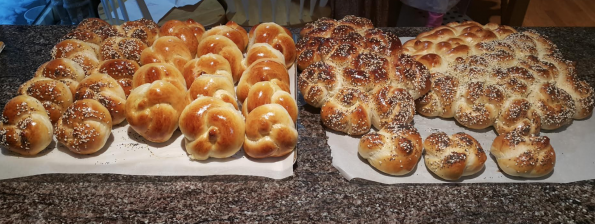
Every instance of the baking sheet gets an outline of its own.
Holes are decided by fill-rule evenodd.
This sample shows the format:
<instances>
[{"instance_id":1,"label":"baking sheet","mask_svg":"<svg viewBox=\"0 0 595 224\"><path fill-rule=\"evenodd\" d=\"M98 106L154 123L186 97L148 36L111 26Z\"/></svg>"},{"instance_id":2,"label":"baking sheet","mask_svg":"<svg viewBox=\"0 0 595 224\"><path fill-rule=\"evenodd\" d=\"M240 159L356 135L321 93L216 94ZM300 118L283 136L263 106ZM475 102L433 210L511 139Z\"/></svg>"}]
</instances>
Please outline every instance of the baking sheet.
<instances>
[{"instance_id":1,"label":"baking sheet","mask_svg":"<svg viewBox=\"0 0 595 224\"><path fill-rule=\"evenodd\" d=\"M535 179L518 178L506 175L498 170L496 161L489 153L493 141L497 135L492 127L482 130L474 130L468 129L456 123L454 119L428 118L415 114L414 119L415 125L424 141L432 132L443 131L450 135L459 132L465 132L476 138L486 152L488 158L485 164L485 168L477 174L454 181L445 181L432 174L425 166L423 155L416 168L409 174L405 176L392 176L384 174L370 166L367 161L359 156L358 151L359 137L353 137L327 129L328 143L331 149L333 167L337 168L343 176L349 180L353 178L359 178L387 184L404 183L439 183L452 182L475 183L543 182L566 183L584 180L595 179L595 118L591 117L585 120L576 120L569 126L553 131L542 131L541 135L549 137L557 157L555 169L550 175ZM411 38L401 38L403 43Z\"/></svg>"},{"instance_id":2,"label":"baking sheet","mask_svg":"<svg viewBox=\"0 0 595 224\"><path fill-rule=\"evenodd\" d=\"M55 140L43 151L35 157L23 157L2 147L0 155L0 179L5 179L50 173L104 173L138 175L183 176L232 175L240 175L261 176L276 179L282 179L293 175L293 165L297 158L297 149L288 155L280 158L253 159L245 156L242 149L230 158L222 159L210 158L205 161L194 161L189 159L185 150L182 132L177 130L170 140L164 143L155 143L149 142L135 132L127 123L123 123L114 127L105 147L97 153L90 155L79 155L72 153L64 146ZM289 68L291 95L296 97L296 65Z\"/></svg>"}]
</instances>

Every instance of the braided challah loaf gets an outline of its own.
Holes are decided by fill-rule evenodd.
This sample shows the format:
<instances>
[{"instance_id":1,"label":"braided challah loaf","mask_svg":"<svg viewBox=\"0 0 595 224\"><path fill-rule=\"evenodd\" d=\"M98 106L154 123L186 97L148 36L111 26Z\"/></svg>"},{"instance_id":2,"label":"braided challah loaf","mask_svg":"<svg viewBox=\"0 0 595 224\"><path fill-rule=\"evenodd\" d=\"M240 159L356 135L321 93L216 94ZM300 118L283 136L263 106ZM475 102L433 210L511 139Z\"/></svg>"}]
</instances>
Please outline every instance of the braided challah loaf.
<instances>
[{"instance_id":1,"label":"braided challah loaf","mask_svg":"<svg viewBox=\"0 0 595 224\"><path fill-rule=\"evenodd\" d=\"M514 97L509 99L502 105L499 117L495 120L494 127L498 134L503 134L509 132L515 131L525 135L539 135L541 128L541 116L530 102L524 98Z\"/></svg>"},{"instance_id":2,"label":"braided challah loaf","mask_svg":"<svg viewBox=\"0 0 595 224\"><path fill-rule=\"evenodd\" d=\"M115 59L125 59L132 60L140 64L141 52L147 48L147 45L142 41L140 39L127 37L110 37L102 42L100 46L99 57L102 61L106 60Z\"/></svg>"},{"instance_id":3,"label":"braided challah loaf","mask_svg":"<svg viewBox=\"0 0 595 224\"><path fill-rule=\"evenodd\" d=\"M198 44L201 37L194 34L197 34L195 26L189 26L186 24L194 24L191 22L186 23L178 20L171 20L164 23L161 27L159 31L159 37L170 36L174 36L180 39L184 44L190 52L191 57L195 57L193 56L196 55L197 49Z\"/></svg>"},{"instance_id":4,"label":"braided challah loaf","mask_svg":"<svg viewBox=\"0 0 595 224\"><path fill-rule=\"evenodd\" d=\"M244 119L238 110L231 105L217 98L205 96L201 96L188 105L182 112L180 116L180 129L185 137L185 146L190 158L196 160L205 160L210 157L219 158L226 158L231 156L240 150L244 139L245 127Z\"/></svg>"},{"instance_id":5,"label":"braided challah loaf","mask_svg":"<svg viewBox=\"0 0 595 224\"><path fill-rule=\"evenodd\" d=\"M157 38L151 47L145 49L140 56L140 64L145 65L152 63L168 63L174 65L180 72L184 70L184 65L194 57L194 56L184 43L179 38L170 36L166 36Z\"/></svg>"},{"instance_id":6,"label":"braided challah loaf","mask_svg":"<svg viewBox=\"0 0 595 224\"><path fill-rule=\"evenodd\" d=\"M455 119L462 125L472 129L483 129L489 127L494 123L500 112L500 106L504 103L505 97L501 90L496 85L488 85L482 82L469 82L460 90L461 98L456 104Z\"/></svg>"},{"instance_id":7,"label":"braided challah loaf","mask_svg":"<svg viewBox=\"0 0 595 224\"><path fill-rule=\"evenodd\" d=\"M112 125L118 124L125 120L125 112L126 96L124 91L117 81L107 74L96 73L82 80L79 85L74 95L75 100L90 99L96 100L108 110L112 121Z\"/></svg>"},{"instance_id":8,"label":"braided challah loaf","mask_svg":"<svg viewBox=\"0 0 595 224\"><path fill-rule=\"evenodd\" d=\"M333 66L320 61L314 63L302 72L298 78L298 86L307 103L317 108L322 106L329 98L335 94L338 89L342 86L342 77L338 70Z\"/></svg>"},{"instance_id":9,"label":"braided challah loaf","mask_svg":"<svg viewBox=\"0 0 595 224\"><path fill-rule=\"evenodd\" d=\"M282 106L286 109L295 124L297 121L298 111L297 104L293 96L288 92L284 90L273 82L267 81L257 83L251 87L247 96L245 100L242 105L242 112L245 117L247 117L251 111L262 105L269 104L277 104Z\"/></svg>"},{"instance_id":10,"label":"braided challah loaf","mask_svg":"<svg viewBox=\"0 0 595 224\"><path fill-rule=\"evenodd\" d=\"M55 134L58 141L68 147L69 150L78 154L91 154L96 152L103 148L111 133L112 125L112 120L108 110L96 100L88 99L76 100L66 111L59 120L56 126Z\"/></svg>"},{"instance_id":11,"label":"braided challah loaf","mask_svg":"<svg viewBox=\"0 0 595 224\"><path fill-rule=\"evenodd\" d=\"M243 103L248 95L250 88L255 84L259 82L266 81L271 81L278 85L283 91L289 92L290 90L289 86L290 82L289 74L284 64L278 61L270 59L260 59L252 64L251 66L246 69L238 83L236 93L239 101Z\"/></svg>"},{"instance_id":12,"label":"braided challah loaf","mask_svg":"<svg viewBox=\"0 0 595 224\"><path fill-rule=\"evenodd\" d=\"M185 81L183 76L178 69L176 69L173 65L164 63L153 63L144 65L137 70L134 75L132 83L134 89L142 85L147 83L151 83L158 80L162 80L170 83L174 86L179 89L180 92L184 92L187 90Z\"/></svg>"},{"instance_id":13,"label":"braided challah loaf","mask_svg":"<svg viewBox=\"0 0 595 224\"><path fill-rule=\"evenodd\" d=\"M192 85L189 89L187 93L188 98L190 103L191 102L200 97L205 96L217 98L225 102L232 104L237 111L238 107L237 100L235 94L233 82L225 76L217 75L203 75L194 80Z\"/></svg>"},{"instance_id":14,"label":"braided challah loaf","mask_svg":"<svg viewBox=\"0 0 595 224\"><path fill-rule=\"evenodd\" d=\"M35 77L43 77L52 79L57 80L67 85L73 94L76 90L80 81L85 78L85 71L75 62L69 59L63 58L58 58L45 63L40 66L35 73Z\"/></svg>"},{"instance_id":15,"label":"braided challah loaf","mask_svg":"<svg viewBox=\"0 0 595 224\"><path fill-rule=\"evenodd\" d=\"M443 132L437 132L439 133L434 133L427 137L423 144L425 151L424 159L427 168L435 174L446 180L456 180L464 176L472 175L482 170L487 157L481 145L471 136L462 132L454 134L450 136Z\"/></svg>"},{"instance_id":16,"label":"braided challah loaf","mask_svg":"<svg viewBox=\"0 0 595 224\"><path fill-rule=\"evenodd\" d=\"M227 77L232 84L232 87L234 82L231 71L231 68L228 61L220 55L214 54L209 53L196 58L189 61L185 64L183 70L181 70L185 79L187 87L189 88L197 78L205 74L218 75L222 76Z\"/></svg>"},{"instance_id":17,"label":"braided challah loaf","mask_svg":"<svg viewBox=\"0 0 595 224\"><path fill-rule=\"evenodd\" d=\"M65 110L73 103L73 95L67 85L56 80L42 77L36 77L21 85L18 91L19 94L33 97L40 101L48 114L52 124L56 123L62 115Z\"/></svg>"},{"instance_id":18,"label":"braided challah loaf","mask_svg":"<svg viewBox=\"0 0 595 224\"><path fill-rule=\"evenodd\" d=\"M533 85L532 92L528 97L529 101L534 103L536 109L541 115L541 128L547 130L552 130L570 124L572 121L576 111L576 106L574 101L570 95L565 91L557 87L552 83L544 83L537 85Z\"/></svg>"},{"instance_id":19,"label":"braided challah loaf","mask_svg":"<svg viewBox=\"0 0 595 224\"><path fill-rule=\"evenodd\" d=\"M229 21L226 25L221 25L213 27L209 30L205 32L202 36L203 39L210 36L215 35L221 35L226 37L233 41L238 48L241 52L245 52L249 39L246 30L233 21Z\"/></svg>"},{"instance_id":20,"label":"braided challah loaf","mask_svg":"<svg viewBox=\"0 0 595 224\"><path fill-rule=\"evenodd\" d=\"M137 62L131 60L121 59L111 59L113 60L102 61L99 65L97 69L92 72L92 74L99 73L108 75L115 79L118 83L123 89L127 98L129 94L132 89L132 81L134 74L140 67Z\"/></svg>"},{"instance_id":21,"label":"braided challah loaf","mask_svg":"<svg viewBox=\"0 0 595 224\"><path fill-rule=\"evenodd\" d=\"M556 154L550 143L549 137L543 136L524 136L520 133L516 132L510 132L500 135L495 139L491 147L491 154L495 157L499 167L502 171L509 175L514 176L533 178L545 176L553 171L556 160Z\"/></svg>"},{"instance_id":22,"label":"braided challah loaf","mask_svg":"<svg viewBox=\"0 0 595 224\"><path fill-rule=\"evenodd\" d=\"M10 150L16 153L27 156L36 155L47 147L52 141L53 128L50 119L41 102L32 97L24 95L20 95L10 100L5 105L0 126L0 144Z\"/></svg>"},{"instance_id":23,"label":"braided challah loaf","mask_svg":"<svg viewBox=\"0 0 595 224\"><path fill-rule=\"evenodd\" d=\"M250 48L254 45L258 43L266 43L270 45L274 48L278 50L284 55L286 67L291 67L295 60L297 56L295 44L291 32L286 28L278 25L274 23L262 23L255 26L250 30L249 36L250 38L248 47Z\"/></svg>"},{"instance_id":24,"label":"braided challah loaf","mask_svg":"<svg viewBox=\"0 0 595 224\"><path fill-rule=\"evenodd\" d=\"M198 47L197 54L196 56L199 57L211 53L220 55L228 61L231 67L232 74L234 83L238 82L244 70L242 63L243 57L242 53L235 43L228 38L224 36L218 35L212 35L202 39Z\"/></svg>"},{"instance_id":25,"label":"braided challah loaf","mask_svg":"<svg viewBox=\"0 0 595 224\"><path fill-rule=\"evenodd\" d=\"M297 144L298 137L298 133L293 122L291 117L283 106L276 104L266 104L256 108L250 112L246 118L246 133L244 143L244 150L247 155L254 158L279 157L289 154L294 150Z\"/></svg>"}]
</instances>

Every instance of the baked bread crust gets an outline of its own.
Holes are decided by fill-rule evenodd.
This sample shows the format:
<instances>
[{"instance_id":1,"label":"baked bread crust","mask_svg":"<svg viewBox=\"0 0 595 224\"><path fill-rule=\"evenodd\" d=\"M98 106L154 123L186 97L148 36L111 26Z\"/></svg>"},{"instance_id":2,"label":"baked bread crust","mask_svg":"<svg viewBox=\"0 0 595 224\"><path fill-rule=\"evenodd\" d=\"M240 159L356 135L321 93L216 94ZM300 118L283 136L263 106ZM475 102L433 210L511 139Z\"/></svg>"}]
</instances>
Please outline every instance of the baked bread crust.
<instances>
[{"instance_id":1,"label":"baked bread crust","mask_svg":"<svg viewBox=\"0 0 595 224\"><path fill-rule=\"evenodd\" d=\"M439 132L432 134L426 138L423 144L425 152L424 160L427 168L435 174L446 180L457 180L464 176L472 175L482 170L487 157L481 145L471 136L465 133L457 133L450 136L443 132Z\"/></svg>"}]
</instances>

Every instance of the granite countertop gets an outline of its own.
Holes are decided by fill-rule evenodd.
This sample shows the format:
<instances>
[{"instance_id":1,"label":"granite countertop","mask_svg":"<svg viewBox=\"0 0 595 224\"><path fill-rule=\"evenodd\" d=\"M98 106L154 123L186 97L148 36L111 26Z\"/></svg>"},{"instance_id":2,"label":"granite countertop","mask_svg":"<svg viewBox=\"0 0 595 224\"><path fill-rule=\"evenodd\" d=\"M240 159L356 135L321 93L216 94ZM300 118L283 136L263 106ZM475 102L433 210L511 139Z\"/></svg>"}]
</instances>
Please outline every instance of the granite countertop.
<instances>
[{"instance_id":1,"label":"granite countertop","mask_svg":"<svg viewBox=\"0 0 595 224\"><path fill-rule=\"evenodd\" d=\"M298 103L300 107L298 122L299 139L298 143L299 155L294 177L278 180L257 177L237 176L181 177L138 176L106 174L48 174L0 181L0 222L99 222L137 221L154 222L280 222L293 221L316 222L391 222L396 221L413 223L443 222L466 223L570 222L585 223L595 222L595 180L564 184L407 184L386 185L357 179L347 182L332 165L330 152L324 130L319 121L319 110L308 106L300 99ZM37 67L50 59L50 50L60 37L70 30L73 26L0 26L0 40L7 44L0 56L0 108L14 95L19 85L32 77ZM578 62L578 72L594 87L595 71L592 67L595 60L595 28L534 28L538 32L546 35L557 44L566 58ZM400 36L414 36L428 28L386 28Z\"/></svg>"}]
</instances>

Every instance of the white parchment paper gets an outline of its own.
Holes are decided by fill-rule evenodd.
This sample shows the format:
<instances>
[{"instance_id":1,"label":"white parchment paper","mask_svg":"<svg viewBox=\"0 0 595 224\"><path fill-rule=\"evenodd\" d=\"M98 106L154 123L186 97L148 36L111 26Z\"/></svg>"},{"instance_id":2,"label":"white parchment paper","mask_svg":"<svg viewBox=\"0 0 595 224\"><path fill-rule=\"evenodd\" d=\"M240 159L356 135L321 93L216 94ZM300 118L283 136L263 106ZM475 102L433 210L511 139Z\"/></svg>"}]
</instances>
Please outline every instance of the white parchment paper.
<instances>
[{"instance_id":1,"label":"white parchment paper","mask_svg":"<svg viewBox=\"0 0 595 224\"><path fill-rule=\"evenodd\" d=\"M475 183L498 182L502 183L511 182L546 182L565 183L583 180L595 179L595 120L593 116L585 120L576 120L569 126L553 131L542 131L541 135L549 137L556 154L556 164L553 173L547 176L536 179L519 178L508 176L499 171L496 161L489 153L493 140L498 136L492 127L482 130L476 130L468 129L456 123L455 119L427 118L416 114L414 118L415 125L424 141L432 132L443 131L450 135L459 132L464 132L474 137L482 146L488 157L485 163L485 169L473 176L466 177L454 182ZM346 179L359 178L387 184L404 183L443 183L447 182L433 175L425 166L423 155L414 171L407 176L392 176L384 174L370 166L367 161L358 155L359 137L353 137L327 129L328 143L332 152L333 164ZM411 38L401 38L403 43Z\"/></svg>"},{"instance_id":2,"label":"white parchment paper","mask_svg":"<svg viewBox=\"0 0 595 224\"><path fill-rule=\"evenodd\" d=\"M177 130L170 140L164 143L155 143L149 142L135 132L127 123L122 124L115 126L104 148L92 155L79 155L72 153L63 145L54 140L47 148L35 157L23 157L4 148L1 149L0 158L0 179L5 179L50 173L102 173L142 175L179 176L235 175L242 175L261 176L276 179L282 179L293 175L293 165L297 156L297 150L286 156L278 158L254 159L245 156L242 149L232 157L224 159L211 158L205 161L194 161L189 159L185 150L182 132ZM289 68L291 94L296 97L296 67Z\"/></svg>"}]
</instances>

